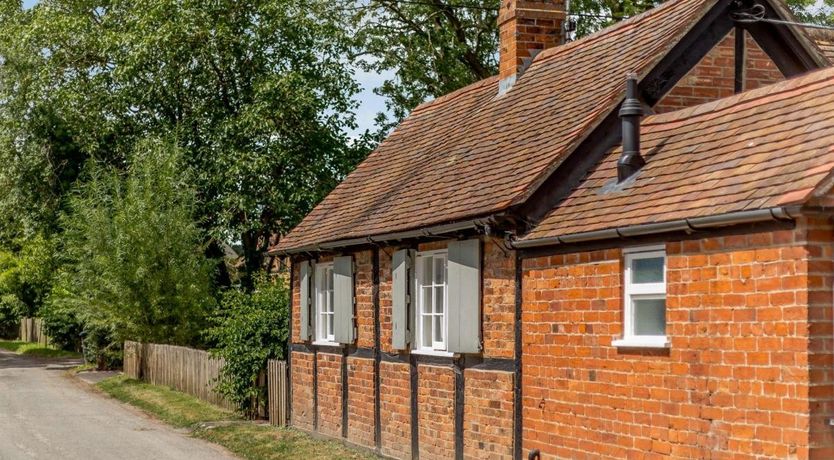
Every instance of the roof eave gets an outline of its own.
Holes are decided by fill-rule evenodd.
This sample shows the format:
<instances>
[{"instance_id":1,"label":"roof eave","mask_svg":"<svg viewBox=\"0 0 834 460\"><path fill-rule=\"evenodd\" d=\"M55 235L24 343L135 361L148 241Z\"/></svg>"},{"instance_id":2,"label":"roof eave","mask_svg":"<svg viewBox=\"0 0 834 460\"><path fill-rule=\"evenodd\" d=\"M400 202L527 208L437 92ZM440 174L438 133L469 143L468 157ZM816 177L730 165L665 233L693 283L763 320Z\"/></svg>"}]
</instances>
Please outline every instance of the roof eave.
<instances>
[{"instance_id":1,"label":"roof eave","mask_svg":"<svg viewBox=\"0 0 834 460\"><path fill-rule=\"evenodd\" d=\"M302 246L294 248L278 249L278 248L268 251L268 255L279 256L285 256L297 254L335 251L347 248L371 244L387 244L393 242L418 238L438 236L450 236L455 233L470 230L475 230L485 228L495 224L496 220L494 214L486 217L442 224L403 231L357 238L339 240Z\"/></svg>"},{"instance_id":2,"label":"roof eave","mask_svg":"<svg viewBox=\"0 0 834 460\"><path fill-rule=\"evenodd\" d=\"M694 232L735 225L759 223L773 221L792 221L800 214L801 206L778 207L749 211L743 211L717 215L683 219L659 223L625 226L602 230L569 234L525 240L512 241L511 246L517 249L523 249L591 242L662 234L676 232L694 233Z\"/></svg>"}]
</instances>

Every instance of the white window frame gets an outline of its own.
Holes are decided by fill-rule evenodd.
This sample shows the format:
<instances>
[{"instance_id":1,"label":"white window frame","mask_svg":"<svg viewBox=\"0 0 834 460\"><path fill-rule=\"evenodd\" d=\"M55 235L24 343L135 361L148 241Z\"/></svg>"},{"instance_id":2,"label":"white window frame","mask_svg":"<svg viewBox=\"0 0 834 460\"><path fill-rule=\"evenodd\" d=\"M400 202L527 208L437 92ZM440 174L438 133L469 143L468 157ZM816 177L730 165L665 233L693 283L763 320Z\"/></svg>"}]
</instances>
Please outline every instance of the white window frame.
<instances>
[{"instance_id":1,"label":"white window frame","mask_svg":"<svg viewBox=\"0 0 834 460\"><path fill-rule=\"evenodd\" d=\"M624 252L624 298L623 335L621 339L612 342L612 346L623 347L654 348L667 348L670 344L667 335L638 335L634 334L635 324L634 300L646 300L667 299L667 256L664 246L628 248ZM632 265L635 260L663 257L663 282L649 283L632 283Z\"/></svg>"},{"instance_id":2,"label":"white window frame","mask_svg":"<svg viewBox=\"0 0 834 460\"><path fill-rule=\"evenodd\" d=\"M315 339L314 344L319 345L339 345L335 341L335 319L334 296L334 265L331 261L326 263L318 263L315 267L314 288L315 302ZM329 334L327 330L326 318L329 315L333 321L333 334ZM330 286L329 291L325 286L329 272L329 278Z\"/></svg>"},{"instance_id":3,"label":"white window frame","mask_svg":"<svg viewBox=\"0 0 834 460\"><path fill-rule=\"evenodd\" d=\"M448 313L449 302L448 295L449 291L448 278L448 253L447 249L417 252L415 257L414 270L414 305L415 343L413 352L419 354L425 354L445 356L453 355L447 351L448 343ZM432 295L434 299L434 290L441 285L435 285L432 279L428 284L423 280L425 261L429 258L433 261L438 257L443 257L445 272L442 286L444 290L443 298L444 306L441 320L442 324L443 340L439 341L434 340L434 330L432 330L432 344L423 344L423 317L428 315L433 316L439 316L435 313L427 313L424 308L425 304L423 294L423 287L432 286Z\"/></svg>"}]
</instances>

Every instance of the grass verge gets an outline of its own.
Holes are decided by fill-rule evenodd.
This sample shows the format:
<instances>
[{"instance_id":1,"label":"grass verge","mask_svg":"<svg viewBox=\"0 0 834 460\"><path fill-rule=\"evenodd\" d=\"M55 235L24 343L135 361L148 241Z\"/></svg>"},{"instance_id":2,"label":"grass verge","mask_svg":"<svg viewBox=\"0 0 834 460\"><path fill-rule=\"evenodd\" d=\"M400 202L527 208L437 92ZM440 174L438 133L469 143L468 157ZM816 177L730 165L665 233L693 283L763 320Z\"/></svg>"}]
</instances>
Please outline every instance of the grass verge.
<instances>
[{"instance_id":1,"label":"grass verge","mask_svg":"<svg viewBox=\"0 0 834 460\"><path fill-rule=\"evenodd\" d=\"M198 423L231 420L237 419L234 414L223 409L204 402L188 395L165 387L153 385L121 376L116 376L99 382L97 386L112 397L135 406L163 421L178 428L186 428L195 427Z\"/></svg>"},{"instance_id":2,"label":"grass verge","mask_svg":"<svg viewBox=\"0 0 834 460\"><path fill-rule=\"evenodd\" d=\"M47 347L36 343L32 343L17 341L0 341L0 349L11 351L23 355L45 358L81 358L81 354L75 352L56 349L51 347Z\"/></svg>"},{"instance_id":3,"label":"grass verge","mask_svg":"<svg viewBox=\"0 0 834 460\"><path fill-rule=\"evenodd\" d=\"M289 428L276 428L269 425L246 423L242 424L219 427L195 432L195 436L223 446L244 459L251 460L313 459L320 460L333 459L356 460L375 459L380 458L371 454L351 449L340 443L333 441L327 441L316 439L305 433Z\"/></svg>"},{"instance_id":4,"label":"grass verge","mask_svg":"<svg viewBox=\"0 0 834 460\"><path fill-rule=\"evenodd\" d=\"M221 445L242 458L249 460L272 460L292 458L321 459L369 460L379 458L370 454L351 449L338 442L318 440L304 433L291 429L279 429L272 426L243 421L233 413L172 389L118 376L100 382L96 386L112 397L135 406L173 426L181 428L192 428L192 436ZM208 422L231 421L235 423L207 428L202 427Z\"/></svg>"}]
</instances>

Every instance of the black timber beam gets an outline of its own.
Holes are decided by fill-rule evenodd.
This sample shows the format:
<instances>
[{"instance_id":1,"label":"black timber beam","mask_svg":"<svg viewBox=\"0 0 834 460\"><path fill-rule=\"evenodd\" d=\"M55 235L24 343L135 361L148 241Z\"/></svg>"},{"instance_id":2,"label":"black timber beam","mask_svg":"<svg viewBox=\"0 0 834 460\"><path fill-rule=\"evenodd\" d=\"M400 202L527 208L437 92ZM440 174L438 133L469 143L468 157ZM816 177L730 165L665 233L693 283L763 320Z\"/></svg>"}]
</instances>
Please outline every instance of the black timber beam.
<instances>
[{"instance_id":1,"label":"black timber beam","mask_svg":"<svg viewBox=\"0 0 834 460\"><path fill-rule=\"evenodd\" d=\"M721 0L686 34L640 83L642 98L650 106L654 106L693 68L717 45L721 42L734 27L735 23L730 16L734 2L730 0Z\"/></svg>"},{"instance_id":2,"label":"black timber beam","mask_svg":"<svg viewBox=\"0 0 834 460\"><path fill-rule=\"evenodd\" d=\"M785 77L789 78L822 67L816 58L798 38L788 25L762 22L754 23L739 23L740 27L744 28L752 37L760 47L770 58ZM781 18L768 2L763 2L766 12L766 18Z\"/></svg>"}]
</instances>

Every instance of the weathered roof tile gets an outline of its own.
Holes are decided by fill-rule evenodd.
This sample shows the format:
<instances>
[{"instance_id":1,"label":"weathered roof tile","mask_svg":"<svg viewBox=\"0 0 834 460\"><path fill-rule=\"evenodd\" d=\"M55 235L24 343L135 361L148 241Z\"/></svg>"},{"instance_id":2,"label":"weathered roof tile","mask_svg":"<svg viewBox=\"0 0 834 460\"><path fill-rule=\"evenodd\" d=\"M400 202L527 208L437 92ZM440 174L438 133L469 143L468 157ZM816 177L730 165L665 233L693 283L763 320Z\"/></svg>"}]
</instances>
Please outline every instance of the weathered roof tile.
<instances>
[{"instance_id":1,"label":"weathered roof tile","mask_svg":"<svg viewBox=\"0 0 834 460\"><path fill-rule=\"evenodd\" d=\"M679 0L670 2L591 36L540 53L510 91L498 98L498 78L487 79L418 107L380 146L294 229L279 242L278 250L297 249L334 241L401 231L488 215L524 201L560 163L622 99L625 74L632 71L644 76L713 4L715 0Z\"/></svg>"},{"instance_id":2,"label":"weathered roof tile","mask_svg":"<svg viewBox=\"0 0 834 460\"><path fill-rule=\"evenodd\" d=\"M523 239L530 240L607 229L803 203L834 168L834 150L830 147L834 132L834 69L824 69L790 80L722 100L671 113L646 117L641 125L642 151L648 163L635 177L619 187L615 186L617 175L615 166L622 149L614 149L591 171L583 181Z\"/></svg>"}]
</instances>

